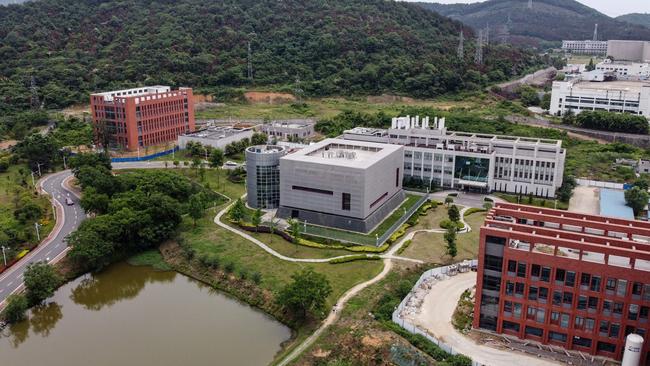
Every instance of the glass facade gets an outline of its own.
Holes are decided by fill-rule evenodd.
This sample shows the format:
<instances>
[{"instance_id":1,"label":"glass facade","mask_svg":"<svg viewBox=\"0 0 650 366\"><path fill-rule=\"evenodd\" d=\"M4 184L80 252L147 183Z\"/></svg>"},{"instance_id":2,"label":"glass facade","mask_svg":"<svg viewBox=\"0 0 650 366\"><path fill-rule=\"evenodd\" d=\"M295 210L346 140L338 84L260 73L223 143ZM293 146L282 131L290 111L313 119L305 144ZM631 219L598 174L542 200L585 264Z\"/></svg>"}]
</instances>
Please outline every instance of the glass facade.
<instances>
[{"instance_id":1,"label":"glass facade","mask_svg":"<svg viewBox=\"0 0 650 366\"><path fill-rule=\"evenodd\" d=\"M488 181L489 169L489 159L468 157L462 156L456 156L454 176L457 178L469 181L486 182Z\"/></svg>"},{"instance_id":2,"label":"glass facade","mask_svg":"<svg viewBox=\"0 0 650 366\"><path fill-rule=\"evenodd\" d=\"M257 207L261 209L274 208L279 207L280 195L280 177L279 166L257 166L256 169L257 203Z\"/></svg>"}]
</instances>

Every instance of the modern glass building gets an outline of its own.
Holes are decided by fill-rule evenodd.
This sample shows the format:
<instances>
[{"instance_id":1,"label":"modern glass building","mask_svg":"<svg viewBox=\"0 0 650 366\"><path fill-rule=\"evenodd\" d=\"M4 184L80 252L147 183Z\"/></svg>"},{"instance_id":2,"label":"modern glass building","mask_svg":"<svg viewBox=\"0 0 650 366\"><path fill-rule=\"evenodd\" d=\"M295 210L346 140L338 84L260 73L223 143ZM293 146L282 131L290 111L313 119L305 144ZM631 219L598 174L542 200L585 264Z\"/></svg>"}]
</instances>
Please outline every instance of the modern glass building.
<instances>
[{"instance_id":1,"label":"modern glass building","mask_svg":"<svg viewBox=\"0 0 650 366\"><path fill-rule=\"evenodd\" d=\"M286 154L286 150L284 147L272 145L261 145L257 146L252 146L246 149L247 189L247 201L249 206L253 208L268 209L278 208L280 201L280 180L279 159Z\"/></svg>"}]
</instances>

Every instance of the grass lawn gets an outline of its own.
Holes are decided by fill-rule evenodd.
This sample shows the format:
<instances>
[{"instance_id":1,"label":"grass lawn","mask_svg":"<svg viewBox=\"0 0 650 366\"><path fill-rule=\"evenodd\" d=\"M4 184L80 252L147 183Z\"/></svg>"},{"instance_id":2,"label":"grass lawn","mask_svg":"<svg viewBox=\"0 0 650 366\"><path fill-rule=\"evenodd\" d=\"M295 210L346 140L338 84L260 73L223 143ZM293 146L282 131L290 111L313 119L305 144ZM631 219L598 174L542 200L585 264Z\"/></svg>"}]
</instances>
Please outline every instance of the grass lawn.
<instances>
[{"instance_id":1,"label":"grass lawn","mask_svg":"<svg viewBox=\"0 0 650 366\"><path fill-rule=\"evenodd\" d=\"M172 270L171 266L165 262L161 254L157 249L151 249L146 251L139 253L127 259L127 263L131 265L138 266L150 266L158 270L165 271Z\"/></svg>"},{"instance_id":2,"label":"grass lawn","mask_svg":"<svg viewBox=\"0 0 650 366\"><path fill-rule=\"evenodd\" d=\"M436 229L440 229L440 222L448 218L447 211L447 207L444 205L439 205L435 208L436 209L432 208L427 211L427 215L419 217L418 224L409 229L409 231L420 230Z\"/></svg>"},{"instance_id":3,"label":"grass lawn","mask_svg":"<svg viewBox=\"0 0 650 366\"><path fill-rule=\"evenodd\" d=\"M332 285L333 291L328 300L328 307L334 304L335 300L339 297L348 289L356 284L371 278L378 274L383 268L383 261L360 261L334 265L326 263L322 264L307 264L284 261L274 257L264 251L256 245L240 236L215 225L213 221L213 215L209 215L198 221L196 228L193 228L189 220L183 224L183 236L188 244L196 250L197 257L206 256L218 256L222 263L234 263L236 272L245 268L249 273L258 272L262 275L261 286L272 291L277 291L290 281L290 275L304 266L311 266L318 272L325 274Z\"/></svg>"},{"instance_id":4,"label":"grass lawn","mask_svg":"<svg viewBox=\"0 0 650 366\"><path fill-rule=\"evenodd\" d=\"M486 212L477 212L465 217L465 221L470 225L472 231L468 233L461 233L457 235L457 244L458 254L453 261L450 257L446 255L446 245L444 241L444 234L440 233L419 233L415 235L410 245L401 255L405 257L421 260L432 263L445 264L466 259L473 259L477 257L478 253L478 245L480 232L480 228L486 216Z\"/></svg>"},{"instance_id":5,"label":"grass lawn","mask_svg":"<svg viewBox=\"0 0 650 366\"><path fill-rule=\"evenodd\" d=\"M546 199L533 197L531 202L528 196L524 195L523 194L519 200L518 195L499 193L495 193L494 195L507 201L511 203L519 203L525 205L529 205L533 206L551 208L555 208L556 200L552 199ZM557 200L557 209L567 210L569 205L568 203Z\"/></svg>"},{"instance_id":6,"label":"grass lawn","mask_svg":"<svg viewBox=\"0 0 650 366\"><path fill-rule=\"evenodd\" d=\"M406 199L395 211L377 226L377 228L368 234L365 234L313 225L307 224L307 234L312 234L317 236L326 237L337 240L351 242L366 245L376 245L376 236L381 236L394 224L403 216L405 211L407 211L413 207L422 196L407 194ZM301 229L304 233L303 225L301 225Z\"/></svg>"}]
</instances>

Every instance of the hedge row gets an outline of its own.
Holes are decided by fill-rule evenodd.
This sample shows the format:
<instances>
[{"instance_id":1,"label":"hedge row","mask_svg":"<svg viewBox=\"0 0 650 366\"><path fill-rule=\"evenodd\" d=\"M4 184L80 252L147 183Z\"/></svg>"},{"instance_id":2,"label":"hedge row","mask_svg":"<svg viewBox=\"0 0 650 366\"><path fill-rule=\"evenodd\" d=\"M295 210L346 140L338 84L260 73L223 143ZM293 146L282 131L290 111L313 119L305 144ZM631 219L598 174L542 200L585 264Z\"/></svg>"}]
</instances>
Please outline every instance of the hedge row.
<instances>
[{"instance_id":1,"label":"hedge row","mask_svg":"<svg viewBox=\"0 0 650 366\"><path fill-rule=\"evenodd\" d=\"M377 260L381 259L379 256L375 255L369 255L361 254L359 255L353 255L339 258L335 258L328 261L328 263L333 264L339 264L344 263L361 260Z\"/></svg>"}]
</instances>

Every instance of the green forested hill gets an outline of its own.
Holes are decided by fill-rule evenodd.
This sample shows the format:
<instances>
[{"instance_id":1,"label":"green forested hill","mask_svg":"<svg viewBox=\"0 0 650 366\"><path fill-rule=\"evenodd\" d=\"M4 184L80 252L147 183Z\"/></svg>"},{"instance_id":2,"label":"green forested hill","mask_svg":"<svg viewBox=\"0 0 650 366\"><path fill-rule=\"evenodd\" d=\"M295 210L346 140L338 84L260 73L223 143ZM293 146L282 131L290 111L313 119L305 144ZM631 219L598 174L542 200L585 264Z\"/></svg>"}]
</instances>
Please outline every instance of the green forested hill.
<instances>
[{"instance_id":1,"label":"green forested hill","mask_svg":"<svg viewBox=\"0 0 650 366\"><path fill-rule=\"evenodd\" d=\"M630 13L632 14L627 14L616 17L617 20L624 21L629 23L641 25L650 28L650 13Z\"/></svg>"},{"instance_id":2,"label":"green forested hill","mask_svg":"<svg viewBox=\"0 0 650 366\"><path fill-rule=\"evenodd\" d=\"M495 36L503 31L507 25L511 40L517 43L536 44L542 41L559 41L567 39L592 39L594 26L597 22L599 31L599 39L603 40L614 39L650 39L650 29L641 26L620 21L601 13L574 0L533 0L533 8L528 10L528 0L489 0L484 2L469 4L457 4L419 3L422 7L463 22L467 25L477 29L490 26Z\"/></svg>"},{"instance_id":3,"label":"green forested hill","mask_svg":"<svg viewBox=\"0 0 650 366\"><path fill-rule=\"evenodd\" d=\"M293 90L299 88L309 95L373 94L387 92L426 97L477 87L489 80L496 81L523 71L539 61L535 55L506 47L486 51L486 64L477 69L473 64L473 45L467 41L465 59L461 62L455 56L461 24L408 3L381 0L42 0L0 8L0 110L28 106L30 78L34 75L39 95L47 107L59 107L87 99L87 92L145 84L187 85L213 92L219 88L245 86L278 86ZM247 78L247 45L250 40L252 49L253 84ZM466 29L466 36L471 37L471 30Z\"/></svg>"}]
</instances>

